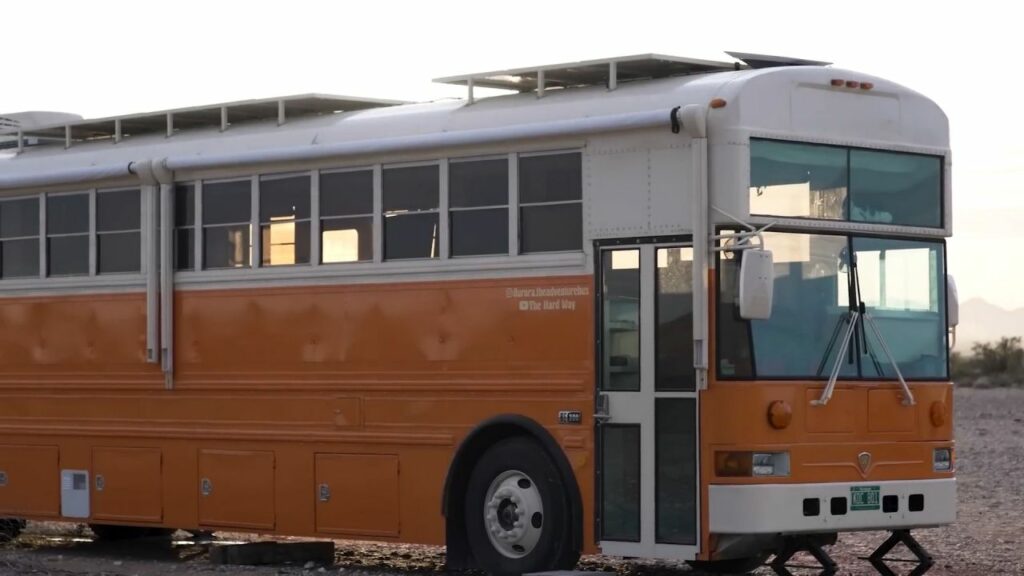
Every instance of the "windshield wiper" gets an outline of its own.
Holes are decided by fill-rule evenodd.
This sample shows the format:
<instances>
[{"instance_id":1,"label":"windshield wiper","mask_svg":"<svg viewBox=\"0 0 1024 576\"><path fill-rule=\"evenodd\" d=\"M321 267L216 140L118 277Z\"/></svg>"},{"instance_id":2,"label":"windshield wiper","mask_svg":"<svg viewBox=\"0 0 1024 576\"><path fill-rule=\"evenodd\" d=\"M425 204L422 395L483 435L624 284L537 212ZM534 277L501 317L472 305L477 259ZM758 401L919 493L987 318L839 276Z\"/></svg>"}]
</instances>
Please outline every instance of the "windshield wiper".
<instances>
[{"instance_id":1,"label":"windshield wiper","mask_svg":"<svg viewBox=\"0 0 1024 576\"><path fill-rule=\"evenodd\" d=\"M841 317L835 329L819 368L819 375L844 322L848 324L839 350L834 362L827 385L818 399L810 401L813 406L825 406L832 397L842 366L842 361L848 350L850 342L854 335L859 321L863 329L863 344L865 352L869 354L877 372L882 376L882 367L873 351L869 349L865 326L870 328L881 346L883 352L892 366L903 389L903 404L908 406L916 404L913 395L901 372L897 362L893 356L884 337L871 316L867 312L865 304L862 300L857 267L856 254L851 251L849 257L849 277L848 284L850 308L847 314Z\"/></svg>"}]
</instances>

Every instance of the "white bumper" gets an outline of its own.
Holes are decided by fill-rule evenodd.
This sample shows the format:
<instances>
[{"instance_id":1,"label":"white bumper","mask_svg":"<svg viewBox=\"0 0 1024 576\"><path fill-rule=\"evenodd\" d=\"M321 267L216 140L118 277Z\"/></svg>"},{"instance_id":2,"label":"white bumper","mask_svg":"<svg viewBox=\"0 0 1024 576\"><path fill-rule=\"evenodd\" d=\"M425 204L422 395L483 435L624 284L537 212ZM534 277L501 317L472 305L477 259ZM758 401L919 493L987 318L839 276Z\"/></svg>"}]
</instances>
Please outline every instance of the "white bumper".
<instances>
[{"instance_id":1,"label":"white bumper","mask_svg":"<svg viewBox=\"0 0 1024 576\"><path fill-rule=\"evenodd\" d=\"M948 524L955 521L957 499L955 478L943 479L875 482L803 484L715 485L709 486L709 531L718 534L762 534L826 532L927 527ZM877 509L853 509L850 505L852 488L867 489L879 487L879 505ZM898 504L897 512L885 512L880 504L883 496L896 496ZM819 499L819 511L817 515L805 515L804 499ZM831 508L832 498L846 498L846 514L834 514ZM911 495L923 495L923 510L910 511Z\"/></svg>"}]
</instances>

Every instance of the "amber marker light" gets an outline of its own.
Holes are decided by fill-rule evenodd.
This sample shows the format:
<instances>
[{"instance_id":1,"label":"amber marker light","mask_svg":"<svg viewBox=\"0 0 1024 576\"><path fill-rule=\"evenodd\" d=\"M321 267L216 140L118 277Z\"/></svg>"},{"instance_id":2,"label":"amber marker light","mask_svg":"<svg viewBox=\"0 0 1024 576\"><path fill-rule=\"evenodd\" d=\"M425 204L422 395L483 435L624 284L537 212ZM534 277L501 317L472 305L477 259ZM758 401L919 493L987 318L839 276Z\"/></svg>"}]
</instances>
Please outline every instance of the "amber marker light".
<instances>
[{"instance_id":1,"label":"amber marker light","mask_svg":"<svg viewBox=\"0 0 1024 576\"><path fill-rule=\"evenodd\" d=\"M831 86L836 87L840 87L844 85L845 81L841 79L832 79L831 82Z\"/></svg>"},{"instance_id":2,"label":"amber marker light","mask_svg":"<svg viewBox=\"0 0 1024 576\"><path fill-rule=\"evenodd\" d=\"M724 108L727 104L726 100L719 98L713 98L709 104L711 108L715 109Z\"/></svg>"},{"instance_id":3,"label":"amber marker light","mask_svg":"<svg viewBox=\"0 0 1024 576\"><path fill-rule=\"evenodd\" d=\"M780 430L788 427L792 420L792 408L786 401L777 400L770 403L767 413L767 419L772 428Z\"/></svg>"},{"instance_id":4,"label":"amber marker light","mask_svg":"<svg viewBox=\"0 0 1024 576\"><path fill-rule=\"evenodd\" d=\"M859 87L863 90L870 90L874 87L873 83L867 82L861 82Z\"/></svg>"}]
</instances>

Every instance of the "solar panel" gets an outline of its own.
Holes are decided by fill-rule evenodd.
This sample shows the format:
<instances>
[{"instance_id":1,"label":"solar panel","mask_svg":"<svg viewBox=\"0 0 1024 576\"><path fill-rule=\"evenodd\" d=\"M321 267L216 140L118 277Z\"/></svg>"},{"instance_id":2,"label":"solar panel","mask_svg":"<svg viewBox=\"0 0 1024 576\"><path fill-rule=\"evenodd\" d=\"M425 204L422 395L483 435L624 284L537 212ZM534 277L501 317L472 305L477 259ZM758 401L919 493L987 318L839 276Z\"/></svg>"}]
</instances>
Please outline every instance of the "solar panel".
<instances>
[{"instance_id":1,"label":"solar panel","mask_svg":"<svg viewBox=\"0 0 1024 576\"><path fill-rule=\"evenodd\" d=\"M824 66L831 65L831 62L827 62L782 56L758 54L738 52L726 52L728 55L741 61L750 67L755 69L790 66Z\"/></svg>"},{"instance_id":2,"label":"solar panel","mask_svg":"<svg viewBox=\"0 0 1024 576\"><path fill-rule=\"evenodd\" d=\"M291 119L405 104L405 101L313 94L304 94L284 97L241 101L96 119L76 120L53 125L23 129L0 126L0 135L15 135L20 133L22 138L42 143L60 140L67 146L77 142L105 139L119 140L125 137L156 133L171 135L180 130L218 127L223 130L234 124L257 121L277 121L280 125Z\"/></svg>"},{"instance_id":3,"label":"solar panel","mask_svg":"<svg viewBox=\"0 0 1024 576\"><path fill-rule=\"evenodd\" d=\"M614 88L618 82L715 72L738 70L745 66L737 62L723 62L655 54L643 54L604 59L538 66L470 74L440 78L433 80L439 83L510 90L526 92L554 87L558 88L603 85Z\"/></svg>"}]
</instances>

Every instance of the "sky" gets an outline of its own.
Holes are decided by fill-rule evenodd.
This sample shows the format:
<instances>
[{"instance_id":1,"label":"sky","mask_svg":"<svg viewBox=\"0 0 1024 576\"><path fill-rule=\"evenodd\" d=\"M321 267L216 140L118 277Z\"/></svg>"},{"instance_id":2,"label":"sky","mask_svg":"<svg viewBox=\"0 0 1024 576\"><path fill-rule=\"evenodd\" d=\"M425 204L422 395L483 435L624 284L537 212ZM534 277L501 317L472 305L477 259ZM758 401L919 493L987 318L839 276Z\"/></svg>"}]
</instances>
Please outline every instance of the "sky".
<instances>
[{"instance_id":1,"label":"sky","mask_svg":"<svg viewBox=\"0 0 1024 576\"><path fill-rule=\"evenodd\" d=\"M0 17L0 35L4 48L0 61L0 113L30 110L57 110L97 117L246 99L312 92L421 101L464 95L464 89L430 83L432 78L474 72L650 52L723 60L724 50L785 55L818 60L896 81L936 100L950 118L953 159L953 236L949 244L949 270L955 275L962 302L976 296L1008 309L1024 307L1024 76L1018 64L1022 32L1013 2L980 0L965 2L872 1L646 2L557 1L467 2L461 0L360 2L290 0L286 2L208 0L163 2L66 1L6 2Z\"/></svg>"}]
</instances>

